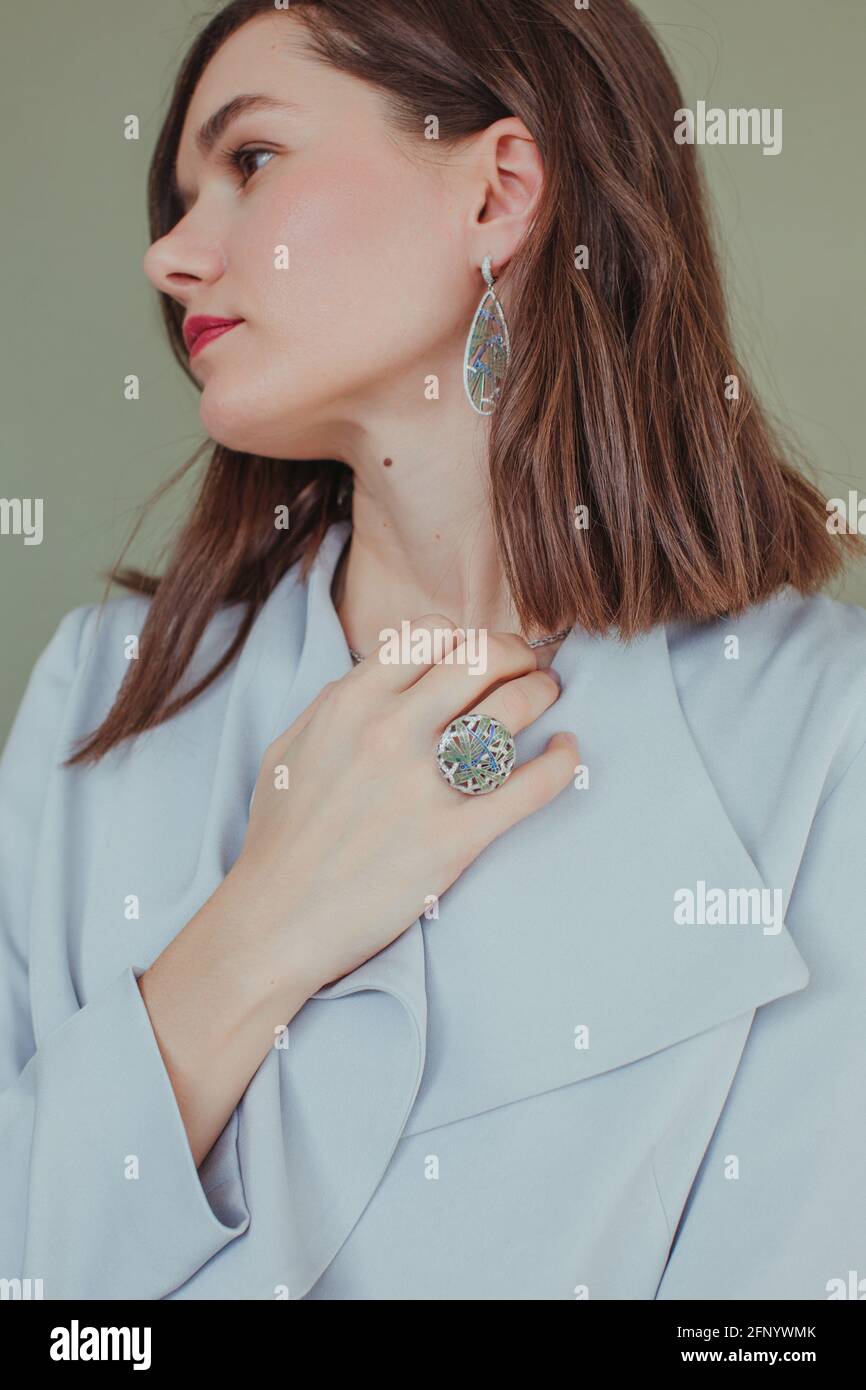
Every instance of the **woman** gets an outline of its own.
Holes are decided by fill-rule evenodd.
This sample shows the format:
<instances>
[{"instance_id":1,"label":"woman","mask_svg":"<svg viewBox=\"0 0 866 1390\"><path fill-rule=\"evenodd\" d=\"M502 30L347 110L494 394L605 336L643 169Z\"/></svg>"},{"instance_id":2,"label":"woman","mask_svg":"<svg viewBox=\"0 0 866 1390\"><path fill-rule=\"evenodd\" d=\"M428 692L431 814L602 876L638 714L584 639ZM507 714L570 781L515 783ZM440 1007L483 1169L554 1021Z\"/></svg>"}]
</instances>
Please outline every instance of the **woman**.
<instances>
[{"instance_id":1,"label":"woman","mask_svg":"<svg viewBox=\"0 0 866 1390\"><path fill-rule=\"evenodd\" d=\"M42 1280L44 1298L828 1298L863 1258L862 910L856 868L866 791L866 615L817 592L860 544L828 529L824 498L782 458L732 352L693 150L672 139L681 96L646 26L625 0L596 0L584 11L547 0L375 0L275 7L253 0L227 5L195 42L183 66L153 160L148 272L215 447L200 493L161 578L117 570L132 595L69 612L36 665L2 760L3 1277Z\"/></svg>"}]
</instances>

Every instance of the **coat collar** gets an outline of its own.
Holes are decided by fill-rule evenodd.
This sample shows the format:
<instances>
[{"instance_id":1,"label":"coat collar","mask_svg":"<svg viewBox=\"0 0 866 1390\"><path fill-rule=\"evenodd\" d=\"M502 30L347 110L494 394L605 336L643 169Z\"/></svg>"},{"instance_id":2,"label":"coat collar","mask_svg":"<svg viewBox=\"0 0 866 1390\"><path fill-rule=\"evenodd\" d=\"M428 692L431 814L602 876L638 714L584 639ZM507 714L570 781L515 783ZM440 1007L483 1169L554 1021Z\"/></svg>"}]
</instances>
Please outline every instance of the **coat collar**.
<instances>
[{"instance_id":1,"label":"coat collar","mask_svg":"<svg viewBox=\"0 0 866 1390\"><path fill-rule=\"evenodd\" d=\"M558 728L575 729L590 779L589 790L570 789L490 845L440 899L438 919L419 919L377 956L313 995L289 1027L293 1040L284 1065L304 1123L286 1127L288 1189L306 1193L304 1208L293 1213L293 1296L303 1296L331 1261L381 1180L400 1136L413 1134L627 1065L806 986L809 971L785 925L773 936L757 925L676 925L673 894L681 888L769 889L720 801L680 708L664 624L630 643L573 629L554 659L562 680L561 698L518 739L518 759L535 757ZM326 684L351 670L351 656L330 595L332 577L351 527L344 521L329 529L307 581L302 642L289 689L266 741L288 726ZM283 581L268 603L268 633L301 591ZM586 1026L589 1046L575 1046L575 1031Z\"/></svg>"}]
</instances>

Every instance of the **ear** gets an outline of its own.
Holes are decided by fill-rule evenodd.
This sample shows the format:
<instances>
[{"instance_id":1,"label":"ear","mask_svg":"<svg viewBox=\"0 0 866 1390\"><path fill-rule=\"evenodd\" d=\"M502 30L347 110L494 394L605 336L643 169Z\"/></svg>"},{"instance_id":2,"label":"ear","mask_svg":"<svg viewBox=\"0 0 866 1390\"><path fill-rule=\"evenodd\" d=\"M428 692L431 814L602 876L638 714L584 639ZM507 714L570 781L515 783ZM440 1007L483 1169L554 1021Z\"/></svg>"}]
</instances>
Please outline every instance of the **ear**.
<instances>
[{"instance_id":1,"label":"ear","mask_svg":"<svg viewBox=\"0 0 866 1390\"><path fill-rule=\"evenodd\" d=\"M495 122L477 137L474 163L479 189L475 210L469 229L469 245L477 268L485 255L490 255L494 273L499 274L516 250L529 226L543 187L544 171L540 155L534 139L521 119L511 116Z\"/></svg>"}]
</instances>

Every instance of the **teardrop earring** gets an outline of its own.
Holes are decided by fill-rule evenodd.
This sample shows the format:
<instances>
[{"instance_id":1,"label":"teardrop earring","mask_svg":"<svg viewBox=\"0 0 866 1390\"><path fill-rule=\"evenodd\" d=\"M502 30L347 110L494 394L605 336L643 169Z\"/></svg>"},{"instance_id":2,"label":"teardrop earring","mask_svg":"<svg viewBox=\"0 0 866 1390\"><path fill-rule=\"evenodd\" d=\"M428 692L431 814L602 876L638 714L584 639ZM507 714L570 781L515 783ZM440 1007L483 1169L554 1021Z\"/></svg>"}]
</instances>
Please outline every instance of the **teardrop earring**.
<instances>
[{"instance_id":1,"label":"teardrop earring","mask_svg":"<svg viewBox=\"0 0 866 1390\"><path fill-rule=\"evenodd\" d=\"M485 256L481 268L487 288L476 311L468 334L464 359L464 387L470 403L479 414L486 415L492 414L496 406L510 356L510 340L505 316L500 302L493 289L495 278L492 274L490 256Z\"/></svg>"}]
</instances>

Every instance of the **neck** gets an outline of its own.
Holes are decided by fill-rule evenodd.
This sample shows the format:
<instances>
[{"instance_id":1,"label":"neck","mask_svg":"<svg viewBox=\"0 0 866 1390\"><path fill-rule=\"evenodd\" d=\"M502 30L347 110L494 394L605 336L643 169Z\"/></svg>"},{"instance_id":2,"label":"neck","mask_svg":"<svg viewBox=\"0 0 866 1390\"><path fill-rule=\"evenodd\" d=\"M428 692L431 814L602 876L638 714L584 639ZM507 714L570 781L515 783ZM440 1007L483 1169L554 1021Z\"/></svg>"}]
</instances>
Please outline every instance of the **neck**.
<instances>
[{"instance_id":1,"label":"neck","mask_svg":"<svg viewBox=\"0 0 866 1390\"><path fill-rule=\"evenodd\" d=\"M429 401L416 390L417 370L410 381L392 382L376 399L369 396L330 425L312 453L343 460L353 472L352 534L332 584L333 601L349 645L365 656L379 644L379 632L430 614L440 614L454 627L520 632L520 624L504 579L488 505L487 449L490 420L473 411L462 390L462 367L453 367L454 354L438 366L442 397ZM548 665L558 650L558 642L537 649L538 665ZM528 639L550 635L539 630L521 633Z\"/></svg>"},{"instance_id":2,"label":"neck","mask_svg":"<svg viewBox=\"0 0 866 1390\"><path fill-rule=\"evenodd\" d=\"M519 632L521 628L501 574L491 526L485 528L480 520L462 522L458 542L453 534L421 525L400 528L395 518L387 520L371 515L369 500L359 499L356 481L353 503L352 531L334 576L331 595L349 646L363 657L376 648L384 628L401 630L401 622L434 613L442 615L452 627ZM536 649L537 666L544 668L554 659L562 639ZM535 631L522 634L529 640L551 634Z\"/></svg>"}]
</instances>

